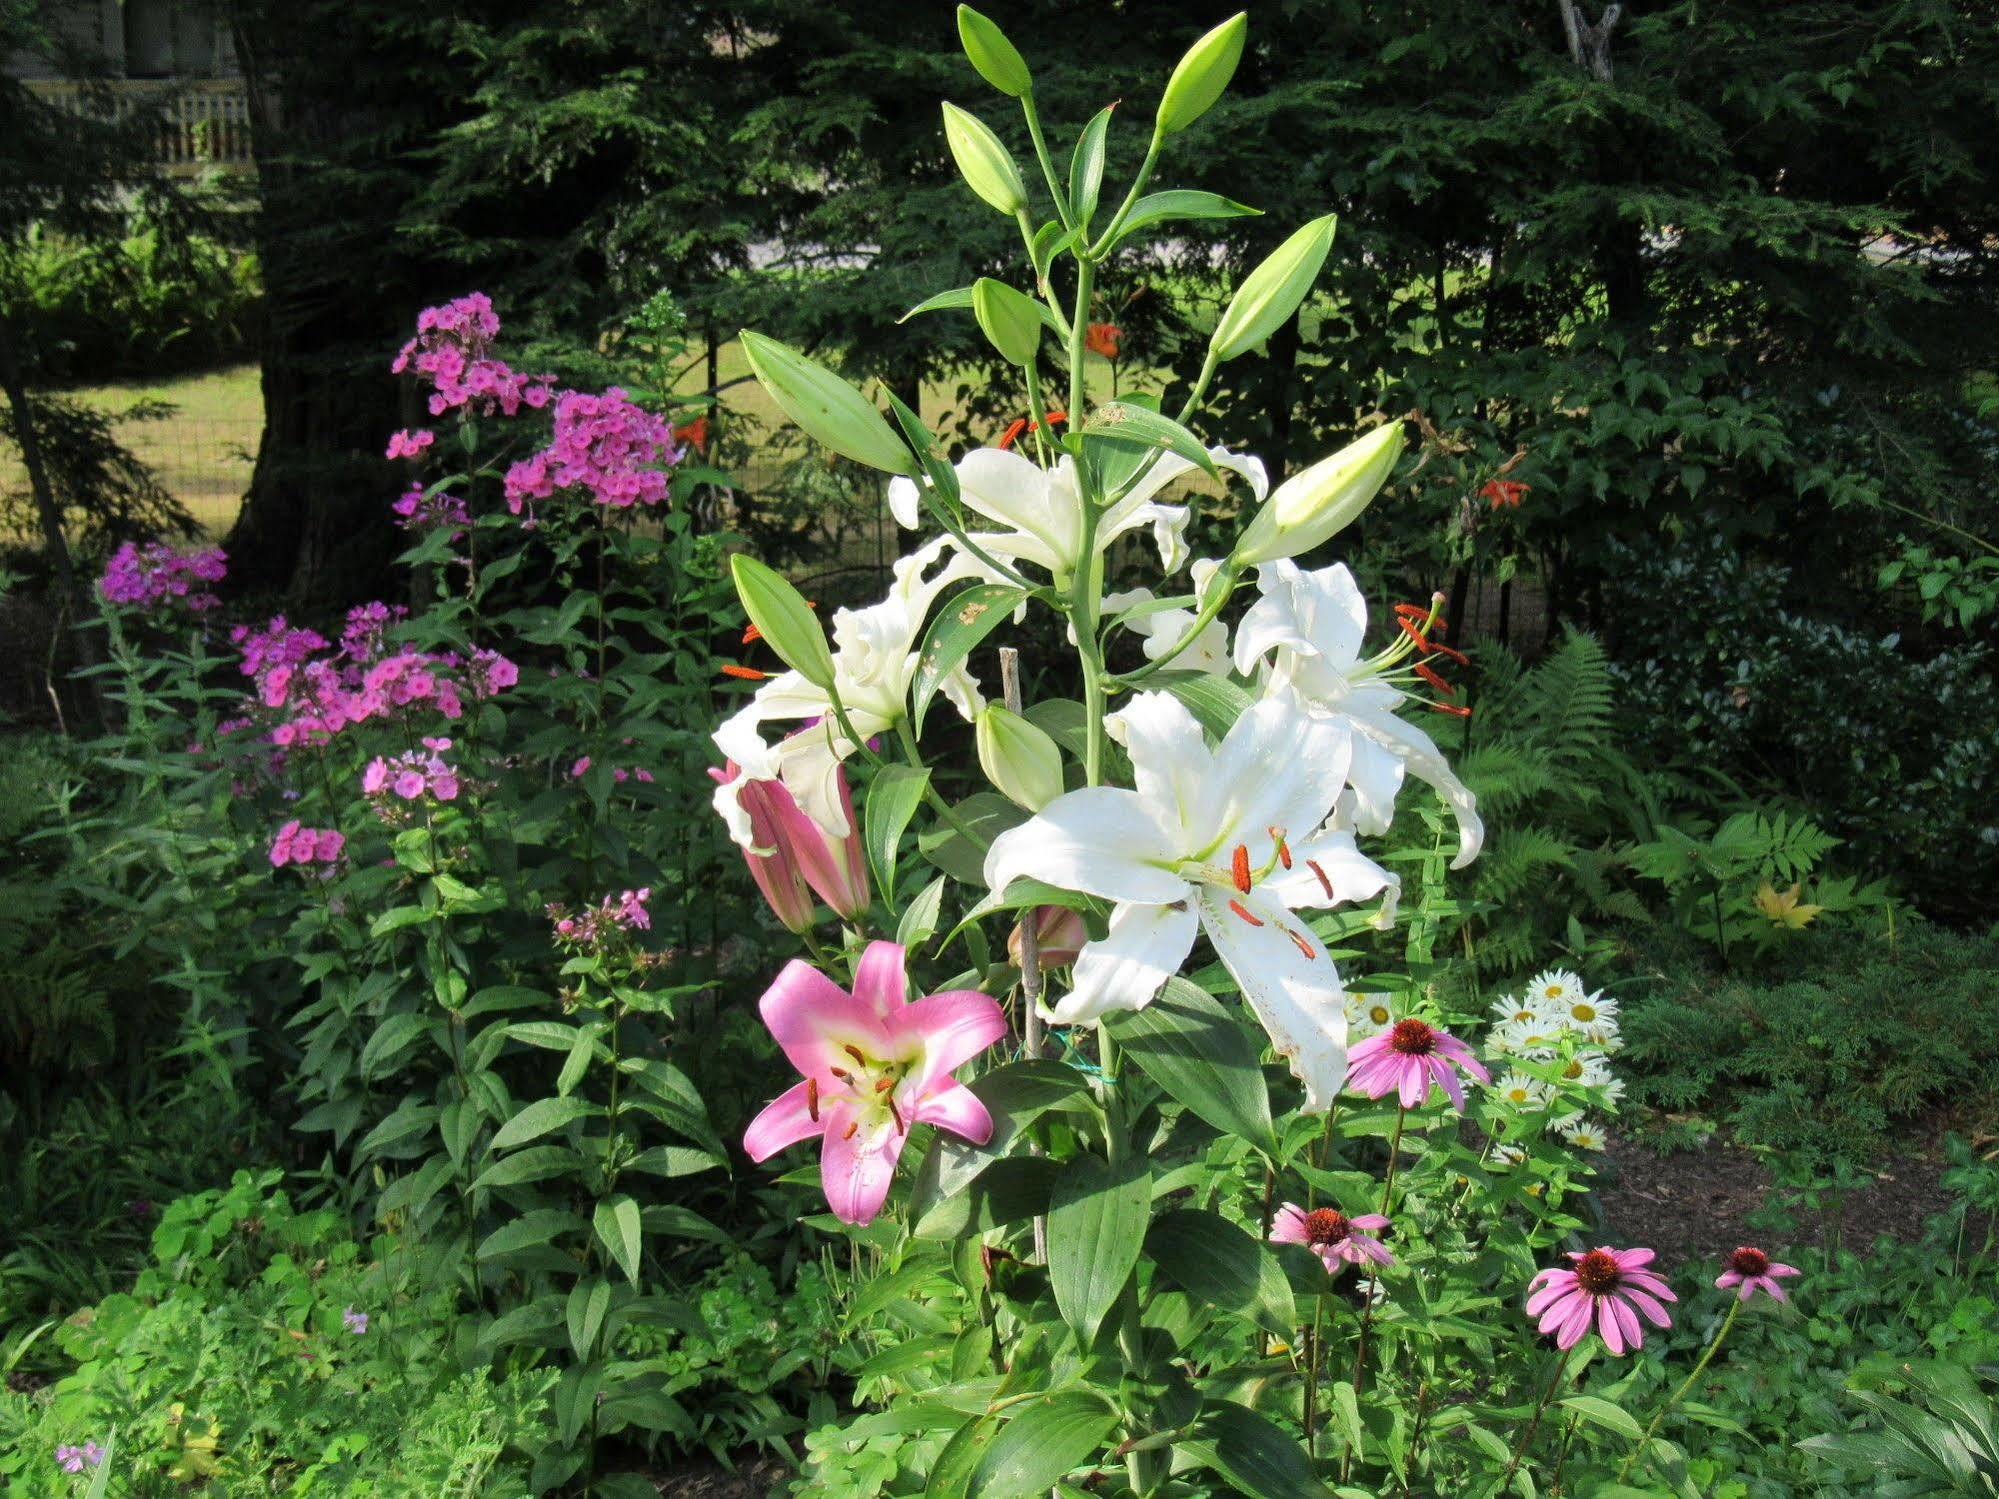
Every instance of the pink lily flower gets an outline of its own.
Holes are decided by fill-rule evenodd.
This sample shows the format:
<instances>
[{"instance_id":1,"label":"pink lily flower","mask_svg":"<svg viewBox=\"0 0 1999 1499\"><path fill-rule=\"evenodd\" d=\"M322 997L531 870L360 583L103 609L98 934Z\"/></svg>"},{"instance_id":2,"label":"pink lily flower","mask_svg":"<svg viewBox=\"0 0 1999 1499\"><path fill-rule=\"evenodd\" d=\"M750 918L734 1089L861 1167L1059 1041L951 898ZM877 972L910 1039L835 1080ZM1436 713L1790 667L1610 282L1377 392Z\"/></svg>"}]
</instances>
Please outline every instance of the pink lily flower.
<instances>
[{"instance_id":1,"label":"pink lily flower","mask_svg":"<svg viewBox=\"0 0 1999 1499\"><path fill-rule=\"evenodd\" d=\"M990 1139L993 1124L985 1104L952 1076L953 1070L994 1043L1007 1029L996 1001L977 991L949 991L909 1001L901 945L879 940L868 945L858 965L852 994L800 959L789 962L759 1002L764 1021L803 1079L763 1110L745 1130L744 1149L758 1163L794 1143L822 1137L822 1184L833 1213L847 1224L865 1225L877 1215L887 1195L897 1161L914 1123L929 1123L978 1144Z\"/></svg>"},{"instance_id":2,"label":"pink lily flower","mask_svg":"<svg viewBox=\"0 0 1999 1499\"><path fill-rule=\"evenodd\" d=\"M741 767L731 760L724 769L709 769L709 775L722 789L715 798L726 819L734 811L748 822L749 841L743 852L752 874L778 918L793 932L803 932L812 925L812 901L806 889L815 893L840 916L851 919L866 912L870 899L865 850L844 771L836 769L833 780L849 832L835 839L798 805L790 790L779 779L744 779Z\"/></svg>"}]
</instances>

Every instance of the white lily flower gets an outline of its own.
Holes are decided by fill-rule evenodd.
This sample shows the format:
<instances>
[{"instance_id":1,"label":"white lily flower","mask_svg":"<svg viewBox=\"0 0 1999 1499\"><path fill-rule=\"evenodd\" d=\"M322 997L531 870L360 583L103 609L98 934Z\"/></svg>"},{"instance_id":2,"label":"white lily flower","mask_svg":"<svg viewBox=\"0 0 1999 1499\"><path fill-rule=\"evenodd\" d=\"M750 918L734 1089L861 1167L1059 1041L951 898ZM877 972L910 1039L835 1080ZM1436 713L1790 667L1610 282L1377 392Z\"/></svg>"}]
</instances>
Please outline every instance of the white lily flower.
<instances>
[{"instance_id":1,"label":"white lily flower","mask_svg":"<svg viewBox=\"0 0 1999 1499\"><path fill-rule=\"evenodd\" d=\"M1484 832L1473 794L1451 770L1432 738L1395 712L1410 696L1384 675L1404 654L1396 648L1369 660L1360 656L1366 625L1366 603L1349 570L1340 564L1307 573L1287 558L1258 567L1259 599L1246 613L1235 634L1234 661L1238 671L1250 676L1267 657L1266 682L1271 689L1291 691L1315 714L1350 727L1354 736L1351 780L1357 830L1374 835L1387 830L1406 771L1433 786L1454 811L1461 844L1451 867L1462 868L1478 856Z\"/></svg>"},{"instance_id":2,"label":"white lily flower","mask_svg":"<svg viewBox=\"0 0 1999 1499\"><path fill-rule=\"evenodd\" d=\"M844 837L851 829L837 782L837 767L858 748L834 718L829 693L789 670L762 683L746 706L716 729L712 740L727 758L742 767L743 775L715 790L714 803L739 846L754 847L749 817L739 801L742 790L756 779L781 779L799 806L833 837ZM863 739L871 739L905 718L927 616L939 595L953 582L986 576L984 569L970 558L955 554L932 574L950 543L941 537L894 564L892 589L884 600L862 609L839 609L831 619L835 687L850 724ZM970 721L984 703L978 687L962 663L943 680L940 691ZM772 742L765 739L764 724L805 719L806 727Z\"/></svg>"},{"instance_id":3,"label":"white lily flower","mask_svg":"<svg viewBox=\"0 0 1999 1499\"><path fill-rule=\"evenodd\" d=\"M1306 1087L1308 1113L1328 1110L1344 1081L1347 1031L1341 978L1325 948L1292 912L1363 900L1393 886L1392 877L1358 851L1351 831L1326 825L1348 774L1351 735L1283 697L1268 697L1243 714L1217 748L1209 746L1191 712L1171 694L1148 691L1105 722L1130 754L1136 790L1098 786L1069 792L993 842L984 875L996 893L1022 875L1114 902L1106 938L1085 944L1073 967L1073 989L1045 1013L1059 1025L1092 1020L1111 1010L1144 1008L1182 965L1202 928L1277 1048Z\"/></svg>"},{"instance_id":4,"label":"white lily flower","mask_svg":"<svg viewBox=\"0 0 1999 1499\"><path fill-rule=\"evenodd\" d=\"M1122 621L1124 627L1141 638L1141 648L1148 660L1157 660L1173 649L1193 625L1198 617L1192 609L1174 608L1137 613ZM1173 667L1220 676L1229 675L1231 663L1227 626L1218 620L1210 621L1186 648L1173 658ZM1141 587L1104 597L1103 610L1106 616L1150 602L1156 597L1152 590ZM1210 559L1196 559L1189 568L1195 598L1203 596L1220 563Z\"/></svg>"},{"instance_id":5,"label":"white lily flower","mask_svg":"<svg viewBox=\"0 0 1999 1499\"><path fill-rule=\"evenodd\" d=\"M988 554L1046 568L1058 583L1073 578L1082 559L1082 511L1073 460L1065 454L1051 470L1016 452L988 447L971 450L954 466L964 507L1006 529L968 534ZM1116 538L1149 523L1166 573L1174 573L1188 560L1184 533L1190 516L1186 506L1159 504L1155 498L1166 485L1197 469L1193 463L1173 453L1160 453L1137 485L1099 517L1094 550L1102 553ZM914 480L898 476L887 490L891 511L901 526L913 529L920 525L920 493ZM1244 476L1260 502L1268 490L1267 478L1261 460L1215 448L1208 450L1215 465Z\"/></svg>"}]
</instances>

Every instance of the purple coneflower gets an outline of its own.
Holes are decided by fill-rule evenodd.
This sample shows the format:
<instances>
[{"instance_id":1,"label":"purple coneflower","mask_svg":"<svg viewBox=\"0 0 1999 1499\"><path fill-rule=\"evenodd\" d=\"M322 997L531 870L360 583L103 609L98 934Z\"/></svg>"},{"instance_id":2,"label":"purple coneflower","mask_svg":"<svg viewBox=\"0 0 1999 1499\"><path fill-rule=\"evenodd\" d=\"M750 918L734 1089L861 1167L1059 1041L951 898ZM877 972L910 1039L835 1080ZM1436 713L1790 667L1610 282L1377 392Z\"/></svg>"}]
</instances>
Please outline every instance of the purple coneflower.
<instances>
[{"instance_id":1,"label":"purple coneflower","mask_svg":"<svg viewBox=\"0 0 1999 1499\"><path fill-rule=\"evenodd\" d=\"M1337 1272L1341 1265L1392 1264L1394 1256L1371 1234L1389 1226L1389 1219L1379 1214L1348 1216L1333 1207L1323 1207L1308 1211L1287 1202L1276 1213L1270 1235L1271 1242L1301 1244L1318 1256L1329 1272Z\"/></svg>"},{"instance_id":2,"label":"purple coneflower","mask_svg":"<svg viewBox=\"0 0 1999 1499\"><path fill-rule=\"evenodd\" d=\"M1670 1326L1670 1319L1660 1302L1678 1299L1656 1272L1644 1268L1656 1255L1651 1249L1616 1250L1606 1246L1569 1254L1574 1269L1547 1268L1534 1275L1525 1309L1529 1316L1538 1318L1539 1331L1553 1336L1558 1348L1566 1351L1591 1330L1592 1322L1610 1353L1616 1355L1642 1346L1643 1334L1638 1312L1660 1329Z\"/></svg>"},{"instance_id":3,"label":"purple coneflower","mask_svg":"<svg viewBox=\"0 0 1999 1499\"><path fill-rule=\"evenodd\" d=\"M1458 1112L1464 1109L1464 1095L1454 1068L1467 1072L1482 1082L1490 1083L1490 1075L1461 1040L1419 1019L1407 1018L1398 1021L1388 1030L1356 1043L1348 1052L1348 1085L1375 1099L1396 1091L1403 1108L1419 1107L1427 1098L1432 1080L1442 1085Z\"/></svg>"},{"instance_id":4,"label":"purple coneflower","mask_svg":"<svg viewBox=\"0 0 1999 1499\"><path fill-rule=\"evenodd\" d=\"M1759 1289L1781 1302L1788 1300L1777 1278L1800 1275L1800 1270L1786 1264L1773 1262L1764 1250L1751 1246L1740 1246L1728 1256L1726 1271L1715 1281L1716 1287L1724 1289L1739 1287L1738 1300L1745 1302Z\"/></svg>"}]
</instances>

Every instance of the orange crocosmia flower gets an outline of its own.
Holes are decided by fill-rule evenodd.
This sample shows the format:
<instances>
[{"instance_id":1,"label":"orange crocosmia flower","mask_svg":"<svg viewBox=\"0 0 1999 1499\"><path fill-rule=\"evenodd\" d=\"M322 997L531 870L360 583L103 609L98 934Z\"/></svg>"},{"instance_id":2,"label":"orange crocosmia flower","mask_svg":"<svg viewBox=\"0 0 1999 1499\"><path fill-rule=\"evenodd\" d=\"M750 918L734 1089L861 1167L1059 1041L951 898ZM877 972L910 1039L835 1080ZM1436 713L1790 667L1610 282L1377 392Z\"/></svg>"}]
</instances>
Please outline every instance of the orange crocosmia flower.
<instances>
[{"instance_id":1,"label":"orange crocosmia flower","mask_svg":"<svg viewBox=\"0 0 1999 1499\"><path fill-rule=\"evenodd\" d=\"M1088 350L1105 358L1114 360L1118 357L1121 344L1122 330L1115 324L1098 322L1087 325L1085 342Z\"/></svg>"},{"instance_id":2,"label":"orange crocosmia flower","mask_svg":"<svg viewBox=\"0 0 1999 1499\"><path fill-rule=\"evenodd\" d=\"M1022 417L1017 419L1007 427L997 443L997 447L1002 450L1010 450L1014 442L1034 423L1030 417ZM1057 423L1066 423L1066 413L1060 410L1052 410L1047 413L1046 418L1050 429Z\"/></svg>"},{"instance_id":3,"label":"orange crocosmia flower","mask_svg":"<svg viewBox=\"0 0 1999 1499\"><path fill-rule=\"evenodd\" d=\"M1481 497L1488 499L1493 509L1508 507L1519 508L1523 496L1532 486L1522 482L1500 479L1494 479L1487 482L1480 490Z\"/></svg>"},{"instance_id":4,"label":"orange crocosmia flower","mask_svg":"<svg viewBox=\"0 0 1999 1499\"><path fill-rule=\"evenodd\" d=\"M687 423L674 427L672 434L675 441L692 447L697 451L705 452L709 439L709 422L706 415L702 415Z\"/></svg>"}]
</instances>

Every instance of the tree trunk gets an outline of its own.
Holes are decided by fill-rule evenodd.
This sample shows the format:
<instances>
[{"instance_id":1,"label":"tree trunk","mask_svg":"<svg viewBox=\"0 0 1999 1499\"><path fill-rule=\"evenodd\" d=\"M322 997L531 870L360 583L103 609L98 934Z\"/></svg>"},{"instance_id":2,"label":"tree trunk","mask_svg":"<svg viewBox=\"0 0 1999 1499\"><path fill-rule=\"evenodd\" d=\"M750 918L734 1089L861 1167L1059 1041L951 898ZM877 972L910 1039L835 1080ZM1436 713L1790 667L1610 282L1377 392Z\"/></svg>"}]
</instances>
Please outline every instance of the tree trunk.
<instances>
[{"instance_id":1,"label":"tree trunk","mask_svg":"<svg viewBox=\"0 0 1999 1499\"><path fill-rule=\"evenodd\" d=\"M71 632L79 662L87 669L101 665L102 655L86 621L89 602L80 585L64 530L62 511L51 483L19 359L12 321L0 315L0 394L4 394L13 418L22 465L27 475L57 592L62 601L59 613L71 616ZM110 720L102 680L94 675L89 678L90 699L100 727L108 727Z\"/></svg>"}]
</instances>

